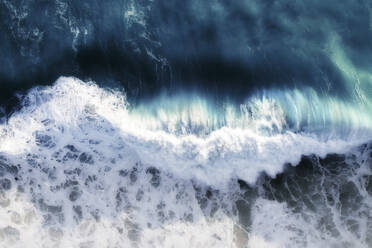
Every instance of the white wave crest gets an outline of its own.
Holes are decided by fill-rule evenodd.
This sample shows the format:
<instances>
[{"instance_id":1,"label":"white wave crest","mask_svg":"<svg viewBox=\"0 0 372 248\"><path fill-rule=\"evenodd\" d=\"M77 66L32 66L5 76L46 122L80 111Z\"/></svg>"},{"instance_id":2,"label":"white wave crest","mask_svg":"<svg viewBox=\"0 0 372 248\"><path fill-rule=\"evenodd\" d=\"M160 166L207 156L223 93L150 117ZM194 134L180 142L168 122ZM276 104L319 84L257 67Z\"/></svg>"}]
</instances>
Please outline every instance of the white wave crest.
<instances>
[{"instance_id":1,"label":"white wave crest","mask_svg":"<svg viewBox=\"0 0 372 248\"><path fill-rule=\"evenodd\" d=\"M190 179L195 178L211 185L220 185L227 182L232 178L238 177L251 183L255 181L260 172L264 171L272 176L280 172L285 163L297 164L302 155L316 154L324 157L328 153L342 153L351 147L368 140L369 136L346 138L321 138L313 133L293 132L286 128L284 113L278 104L271 99L256 101L252 100L248 110L239 116L231 109L224 112L225 123L203 136L198 136L191 132L177 133L175 128L183 125L182 129L194 130L198 127L216 126L218 112L213 112L204 100L191 106L184 103L184 110L179 103L166 102L168 113L159 108L155 115L144 114L143 106L137 109L130 110L123 94L102 89L92 83L85 83L75 78L62 77L52 87L34 88L28 94L21 110L10 118L6 125L2 127L4 134L0 144L1 151L13 154L26 153L38 147L34 140L37 133L48 136L55 146L42 152L50 153L59 148L72 143L86 148L97 149L106 160L113 159L122 153L131 154L126 157L133 157L151 165ZM92 139L100 143L99 145L88 145ZM163 123L168 123L166 129ZM151 112L152 105L147 111Z\"/></svg>"}]
</instances>

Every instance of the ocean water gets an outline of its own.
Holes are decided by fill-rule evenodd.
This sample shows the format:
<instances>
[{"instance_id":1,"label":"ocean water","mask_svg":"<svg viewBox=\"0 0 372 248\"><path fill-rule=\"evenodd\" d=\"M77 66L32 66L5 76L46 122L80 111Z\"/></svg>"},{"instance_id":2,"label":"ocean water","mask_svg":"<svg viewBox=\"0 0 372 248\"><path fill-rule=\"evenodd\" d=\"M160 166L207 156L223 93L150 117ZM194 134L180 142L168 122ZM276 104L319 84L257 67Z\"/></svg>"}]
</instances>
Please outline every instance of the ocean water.
<instances>
[{"instance_id":1,"label":"ocean water","mask_svg":"<svg viewBox=\"0 0 372 248\"><path fill-rule=\"evenodd\" d=\"M372 75L371 69L372 5L369 1L295 1L238 1L231 3L224 1L94 1L16 1L0 0L0 66L0 247L235 247L240 248L283 247L372 247Z\"/></svg>"}]
</instances>

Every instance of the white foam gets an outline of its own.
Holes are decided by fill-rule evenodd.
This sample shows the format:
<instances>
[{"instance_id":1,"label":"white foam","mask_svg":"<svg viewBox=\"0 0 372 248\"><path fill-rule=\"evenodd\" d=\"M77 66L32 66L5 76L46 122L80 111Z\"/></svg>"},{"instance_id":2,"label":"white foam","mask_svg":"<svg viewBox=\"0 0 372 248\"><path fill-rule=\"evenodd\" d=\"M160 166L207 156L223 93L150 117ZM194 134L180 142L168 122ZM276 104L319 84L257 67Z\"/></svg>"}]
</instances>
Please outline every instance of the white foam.
<instances>
[{"instance_id":1,"label":"white foam","mask_svg":"<svg viewBox=\"0 0 372 248\"><path fill-rule=\"evenodd\" d=\"M241 114L227 106L224 112L224 122L220 122L207 101L184 109L180 106L169 112L160 110L153 115L143 110L143 106L131 111L122 93L102 89L92 83L86 83L74 78L61 77L52 87L34 88L26 96L23 108L1 126L0 152L6 159L5 163L19 165L19 179L10 178L13 184L23 186L23 191L13 188L4 196L9 203L0 208L0 215L3 221L0 225L0 242L15 247L137 247L212 247L245 246L236 237L237 218L234 209L235 195L238 191L233 179L240 178L253 184L262 170L272 176L282 171L284 163L297 164L302 155L314 153L323 156L332 152L343 152L369 138L368 136L343 139L338 138L326 139L310 133L291 132L285 120L284 111L274 99L250 100ZM253 226L254 230L249 245L256 247L252 242L260 242L272 247L286 245L274 235L271 244L263 231L272 230L260 227L260 216L265 216L258 208ZM210 187L217 192L200 196L199 187ZM273 206L273 210L267 209L263 212L286 212L282 206ZM259 208L270 207L257 201ZM201 129L205 131L201 134L196 131Z\"/></svg>"}]
</instances>

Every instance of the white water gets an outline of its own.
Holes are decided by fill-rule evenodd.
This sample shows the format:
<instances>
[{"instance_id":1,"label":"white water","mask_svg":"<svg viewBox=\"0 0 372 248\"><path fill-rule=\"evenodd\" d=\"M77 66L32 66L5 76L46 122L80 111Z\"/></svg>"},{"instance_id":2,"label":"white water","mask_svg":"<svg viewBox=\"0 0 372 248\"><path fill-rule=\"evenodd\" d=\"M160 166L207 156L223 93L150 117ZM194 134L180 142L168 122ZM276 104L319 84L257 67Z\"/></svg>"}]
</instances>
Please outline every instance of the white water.
<instances>
[{"instance_id":1,"label":"white water","mask_svg":"<svg viewBox=\"0 0 372 248\"><path fill-rule=\"evenodd\" d=\"M153 104L139 106L131 110L121 93L104 90L92 83L85 83L77 79L61 77L52 87L34 88L28 93L22 109L16 113L1 128L0 155L4 155L3 163L19 165L19 178L9 177L13 187L1 196L0 203L0 244L16 247L112 247L220 247L246 246L259 247L261 243L275 248L277 235L269 242L259 229L247 244L239 238L237 219L233 203L239 188L233 180L239 178L253 184L262 171L273 177L282 170L285 163L297 164L303 155L316 154L323 157L328 153L343 153L371 138L368 128L369 120L362 112L359 116L352 106L340 105L334 101L324 102L311 92L317 108L323 107L322 118L314 118L313 108L304 104L304 96L296 92L284 98L294 100L292 108L299 110L290 118L285 111L291 103L287 101L285 106L282 98L275 98L280 92L266 93L265 97L251 98L238 110L227 103L220 112L207 101L200 98L161 99ZM336 130L327 136L323 133L301 132L299 124L305 121L317 130L316 124L332 124ZM289 131L288 117L297 127L296 132ZM205 190L211 186L216 192L207 199ZM256 220L267 213L256 210ZM262 203L261 211L283 211L266 209L267 204ZM337 131L340 126L343 136L337 136ZM206 206L200 203L200 199L207 200ZM18 183L24 190L15 188ZM279 238L289 239L291 235ZM344 119L351 120L345 124Z\"/></svg>"}]
</instances>

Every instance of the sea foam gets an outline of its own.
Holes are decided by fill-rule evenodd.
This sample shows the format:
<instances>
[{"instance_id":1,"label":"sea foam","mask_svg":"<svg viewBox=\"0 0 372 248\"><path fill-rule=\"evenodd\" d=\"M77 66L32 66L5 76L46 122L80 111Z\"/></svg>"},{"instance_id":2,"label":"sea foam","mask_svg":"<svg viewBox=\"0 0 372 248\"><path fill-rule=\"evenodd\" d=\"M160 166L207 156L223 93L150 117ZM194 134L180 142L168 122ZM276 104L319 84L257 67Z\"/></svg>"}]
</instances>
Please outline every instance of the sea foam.
<instances>
[{"instance_id":1,"label":"sea foam","mask_svg":"<svg viewBox=\"0 0 372 248\"><path fill-rule=\"evenodd\" d=\"M218 116L208 111L211 107L203 103L184 110L180 107L171 111L149 112L144 117L145 110L130 106L122 93L101 88L91 82L84 82L74 78L61 77L52 87L32 88L22 100L22 108L1 125L0 162L3 178L1 182L0 213L1 219L0 242L15 247L27 246L32 247L170 247L174 245L188 247L209 247L244 246L237 233L246 231L238 224L235 204L239 194L238 178L253 185L262 172L273 177L282 171L285 164L297 165L303 155L317 154L322 157L329 153L342 153L368 139L368 136L345 139L336 137L325 138L314 133L291 131L279 103L271 99L250 99L247 115L225 111L224 121L215 121L212 128L205 128L213 120L204 117ZM264 242L257 236L249 241ZM201 128L204 132L192 132ZM284 209L282 205L273 207Z\"/></svg>"}]
</instances>

